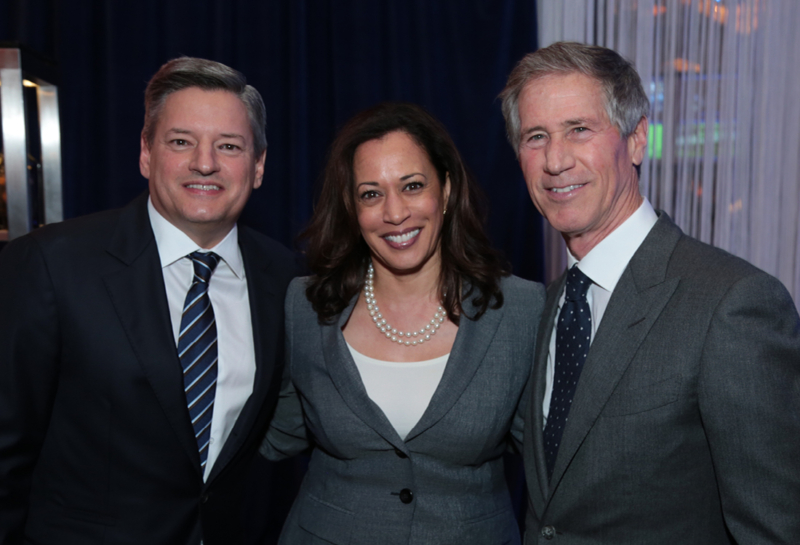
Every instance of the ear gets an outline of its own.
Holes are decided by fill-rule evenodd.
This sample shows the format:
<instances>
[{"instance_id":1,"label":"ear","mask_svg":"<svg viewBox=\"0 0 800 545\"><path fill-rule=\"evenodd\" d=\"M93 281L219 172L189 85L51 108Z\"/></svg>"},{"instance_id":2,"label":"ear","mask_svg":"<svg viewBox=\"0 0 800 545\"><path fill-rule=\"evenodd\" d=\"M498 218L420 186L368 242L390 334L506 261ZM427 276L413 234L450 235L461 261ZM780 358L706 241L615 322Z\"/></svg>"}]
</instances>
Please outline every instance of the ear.
<instances>
[{"instance_id":1,"label":"ear","mask_svg":"<svg viewBox=\"0 0 800 545\"><path fill-rule=\"evenodd\" d=\"M633 133L627 138L629 156L631 157L633 164L638 165L642 164L647 148L648 139L647 138L649 125L647 118L643 116L639 121Z\"/></svg>"},{"instance_id":2,"label":"ear","mask_svg":"<svg viewBox=\"0 0 800 545\"><path fill-rule=\"evenodd\" d=\"M443 198L444 208L446 211L449 198L451 186L450 183L450 176L448 171L446 174L445 181L442 194L443 194Z\"/></svg>"},{"instance_id":3,"label":"ear","mask_svg":"<svg viewBox=\"0 0 800 545\"><path fill-rule=\"evenodd\" d=\"M254 183L253 184L253 189L257 189L261 186L263 179L265 163L266 153L266 148L257 160L256 162Z\"/></svg>"},{"instance_id":4,"label":"ear","mask_svg":"<svg viewBox=\"0 0 800 545\"><path fill-rule=\"evenodd\" d=\"M141 173L144 178L149 179L150 177L150 150L145 138L144 132L142 132L140 139L140 153L139 164Z\"/></svg>"}]
</instances>

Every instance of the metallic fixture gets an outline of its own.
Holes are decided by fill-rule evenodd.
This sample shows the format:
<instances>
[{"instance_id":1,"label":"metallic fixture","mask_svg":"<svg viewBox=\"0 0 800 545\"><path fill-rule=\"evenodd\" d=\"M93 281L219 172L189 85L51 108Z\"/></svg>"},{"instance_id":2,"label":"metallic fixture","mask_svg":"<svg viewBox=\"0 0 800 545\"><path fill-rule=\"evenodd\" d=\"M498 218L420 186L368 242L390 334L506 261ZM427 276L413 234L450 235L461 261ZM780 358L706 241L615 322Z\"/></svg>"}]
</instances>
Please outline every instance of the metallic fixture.
<instances>
[{"instance_id":1,"label":"metallic fixture","mask_svg":"<svg viewBox=\"0 0 800 545\"><path fill-rule=\"evenodd\" d=\"M5 47L0 44L0 109L2 145L0 149L5 176L6 217L7 231L0 230L0 240L16 238L43 224L61 221L63 217L61 163L61 142L57 87L54 67L33 52L17 47ZM36 103L32 100L32 92L25 88L35 88Z\"/></svg>"}]
</instances>

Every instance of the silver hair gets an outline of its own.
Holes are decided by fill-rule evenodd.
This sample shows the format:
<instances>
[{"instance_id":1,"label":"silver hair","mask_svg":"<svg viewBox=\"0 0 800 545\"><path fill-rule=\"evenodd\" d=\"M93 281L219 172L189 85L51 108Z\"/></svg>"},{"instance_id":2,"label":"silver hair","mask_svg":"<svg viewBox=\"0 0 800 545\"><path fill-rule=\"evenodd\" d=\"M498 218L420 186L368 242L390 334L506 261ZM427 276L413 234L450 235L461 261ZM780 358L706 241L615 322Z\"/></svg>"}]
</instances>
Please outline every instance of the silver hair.
<instances>
[{"instance_id":1,"label":"silver hair","mask_svg":"<svg viewBox=\"0 0 800 545\"><path fill-rule=\"evenodd\" d=\"M245 106L254 141L254 156L258 158L267 146L265 131L266 123L266 109L260 93L253 87L247 84L244 76L239 72L223 64L205 59L189 57L179 57L164 64L151 79L145 91L145 116L143 134L148 147L152 146L158 120L167 98L171 93L193 87L211 91L216 90L228 91L237 96Z\"/></svg>"},{"instance_id":2,"label":"silver hair","mask_svg":"<svg viewBox=\"0 0 800 545\"><path fill-rule=\"evenodd\" d=\"M521 134L521 123L519 115L519 95L529 82L550 75L564 75L579 73L598 80L604 93L604 105L609 119L618 129L623 139L633 133L641 118L648 116L650 105L635 67L628 61L611 49L574 42L558 42L528 54L512 70L505 87L499 96L502 102L502 109L505 120L508 139L518 156Z\"/></svg>"}]
</instances>

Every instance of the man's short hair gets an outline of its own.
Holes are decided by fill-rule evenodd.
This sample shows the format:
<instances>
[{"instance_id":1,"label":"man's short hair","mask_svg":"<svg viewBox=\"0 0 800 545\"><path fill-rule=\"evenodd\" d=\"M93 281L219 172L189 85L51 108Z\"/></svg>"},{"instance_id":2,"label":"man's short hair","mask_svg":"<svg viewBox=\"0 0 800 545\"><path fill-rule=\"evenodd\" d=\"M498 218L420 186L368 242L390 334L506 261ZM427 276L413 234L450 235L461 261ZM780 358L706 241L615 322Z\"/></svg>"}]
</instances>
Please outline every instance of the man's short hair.
<instances>
[{"instance_id":1,"label":"man's short hair","mask_svg":"<svg viewBox=\"0 0 800 545\"><path fill-rule=\"evenodd\" d=\"M206 59L187 57L180 57L165 63L151 79L145 91L145 117L143 134L148 147L152 146L156 126L167 97L174 92L195 87L209 91L221 90L233 93L241 100L246 109L253 137L255 157L259 157L267 146L265 133L266 119L266 109L260 93L253 87L247 84L243 74L223 64Z\"/></svg>"},{"instance_id":2,"label":"man's short hair","mask_svg":"<svg viewBox=\"0 0 800 545\"><path fill-rule=\"evenodd\" d=\"M515 66L508 79L506 86L500 95L503 114L505 118L508 139L518 155L520 139L519 95L529 82L550 75L567 75L573 73L580 73L598 81L604 92L604 104L609 119L618 129L622 137L626 137L633 133L641 118L647 116L650 105L635 67L628 61L611 49L574 42L557 42L549 46L528 54Z\"/></svg>"}]
</instances>

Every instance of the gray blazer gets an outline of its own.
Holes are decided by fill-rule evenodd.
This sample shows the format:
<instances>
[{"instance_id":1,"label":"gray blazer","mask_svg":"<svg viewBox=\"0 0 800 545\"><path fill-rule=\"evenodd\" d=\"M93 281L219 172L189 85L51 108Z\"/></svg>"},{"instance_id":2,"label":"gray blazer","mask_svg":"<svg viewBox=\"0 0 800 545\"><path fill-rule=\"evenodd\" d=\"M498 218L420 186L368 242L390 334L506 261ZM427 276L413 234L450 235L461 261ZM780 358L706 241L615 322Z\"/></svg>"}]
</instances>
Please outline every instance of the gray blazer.
<instances>
[{"instance_id":1,"label":"gray blazer","mask_svg":"<svg viewBox=\"0 0 800 545\"><path fill-rule=\"evenodd\" d=\"M575 395L550 484L547 480L542 438L544 379L548 347L564 277L550 286L538 336L530 408L527 412L524 451L529 498L525 543L710 545L723 544L800 543L800 321L790 296L777 280L744 261L685 236L664 212L625 270L611 298L588 355Z\"/></svg>"},{"instance_id":2,"label":"gray blazer","mask_svg":"<svg viewBox=\"0 0 800 545\"><path fill-rule=\"evenodd\" d=\"M505 480L502 458L513 423L518 440L521 435L523 398L531 368L536 331L544 299L544 288L538 284L511 277L502 280L505 303L499 310L489 310L476 322L463 316L442 380L420 421L403 442L378 406L368 397L340 330L351 314L355 299L333 325L321 325L305 296L305 282L298 278L291 284L286 301L287 365L292 382L287 381L274 419L261 450L270 460L298 453L312 441L314 446L307 474L284 527L281 544L438 544L469 545L518 544L520 539ZM466 314L475 312L468 302Z\"/></svg>"}]
</instances>

